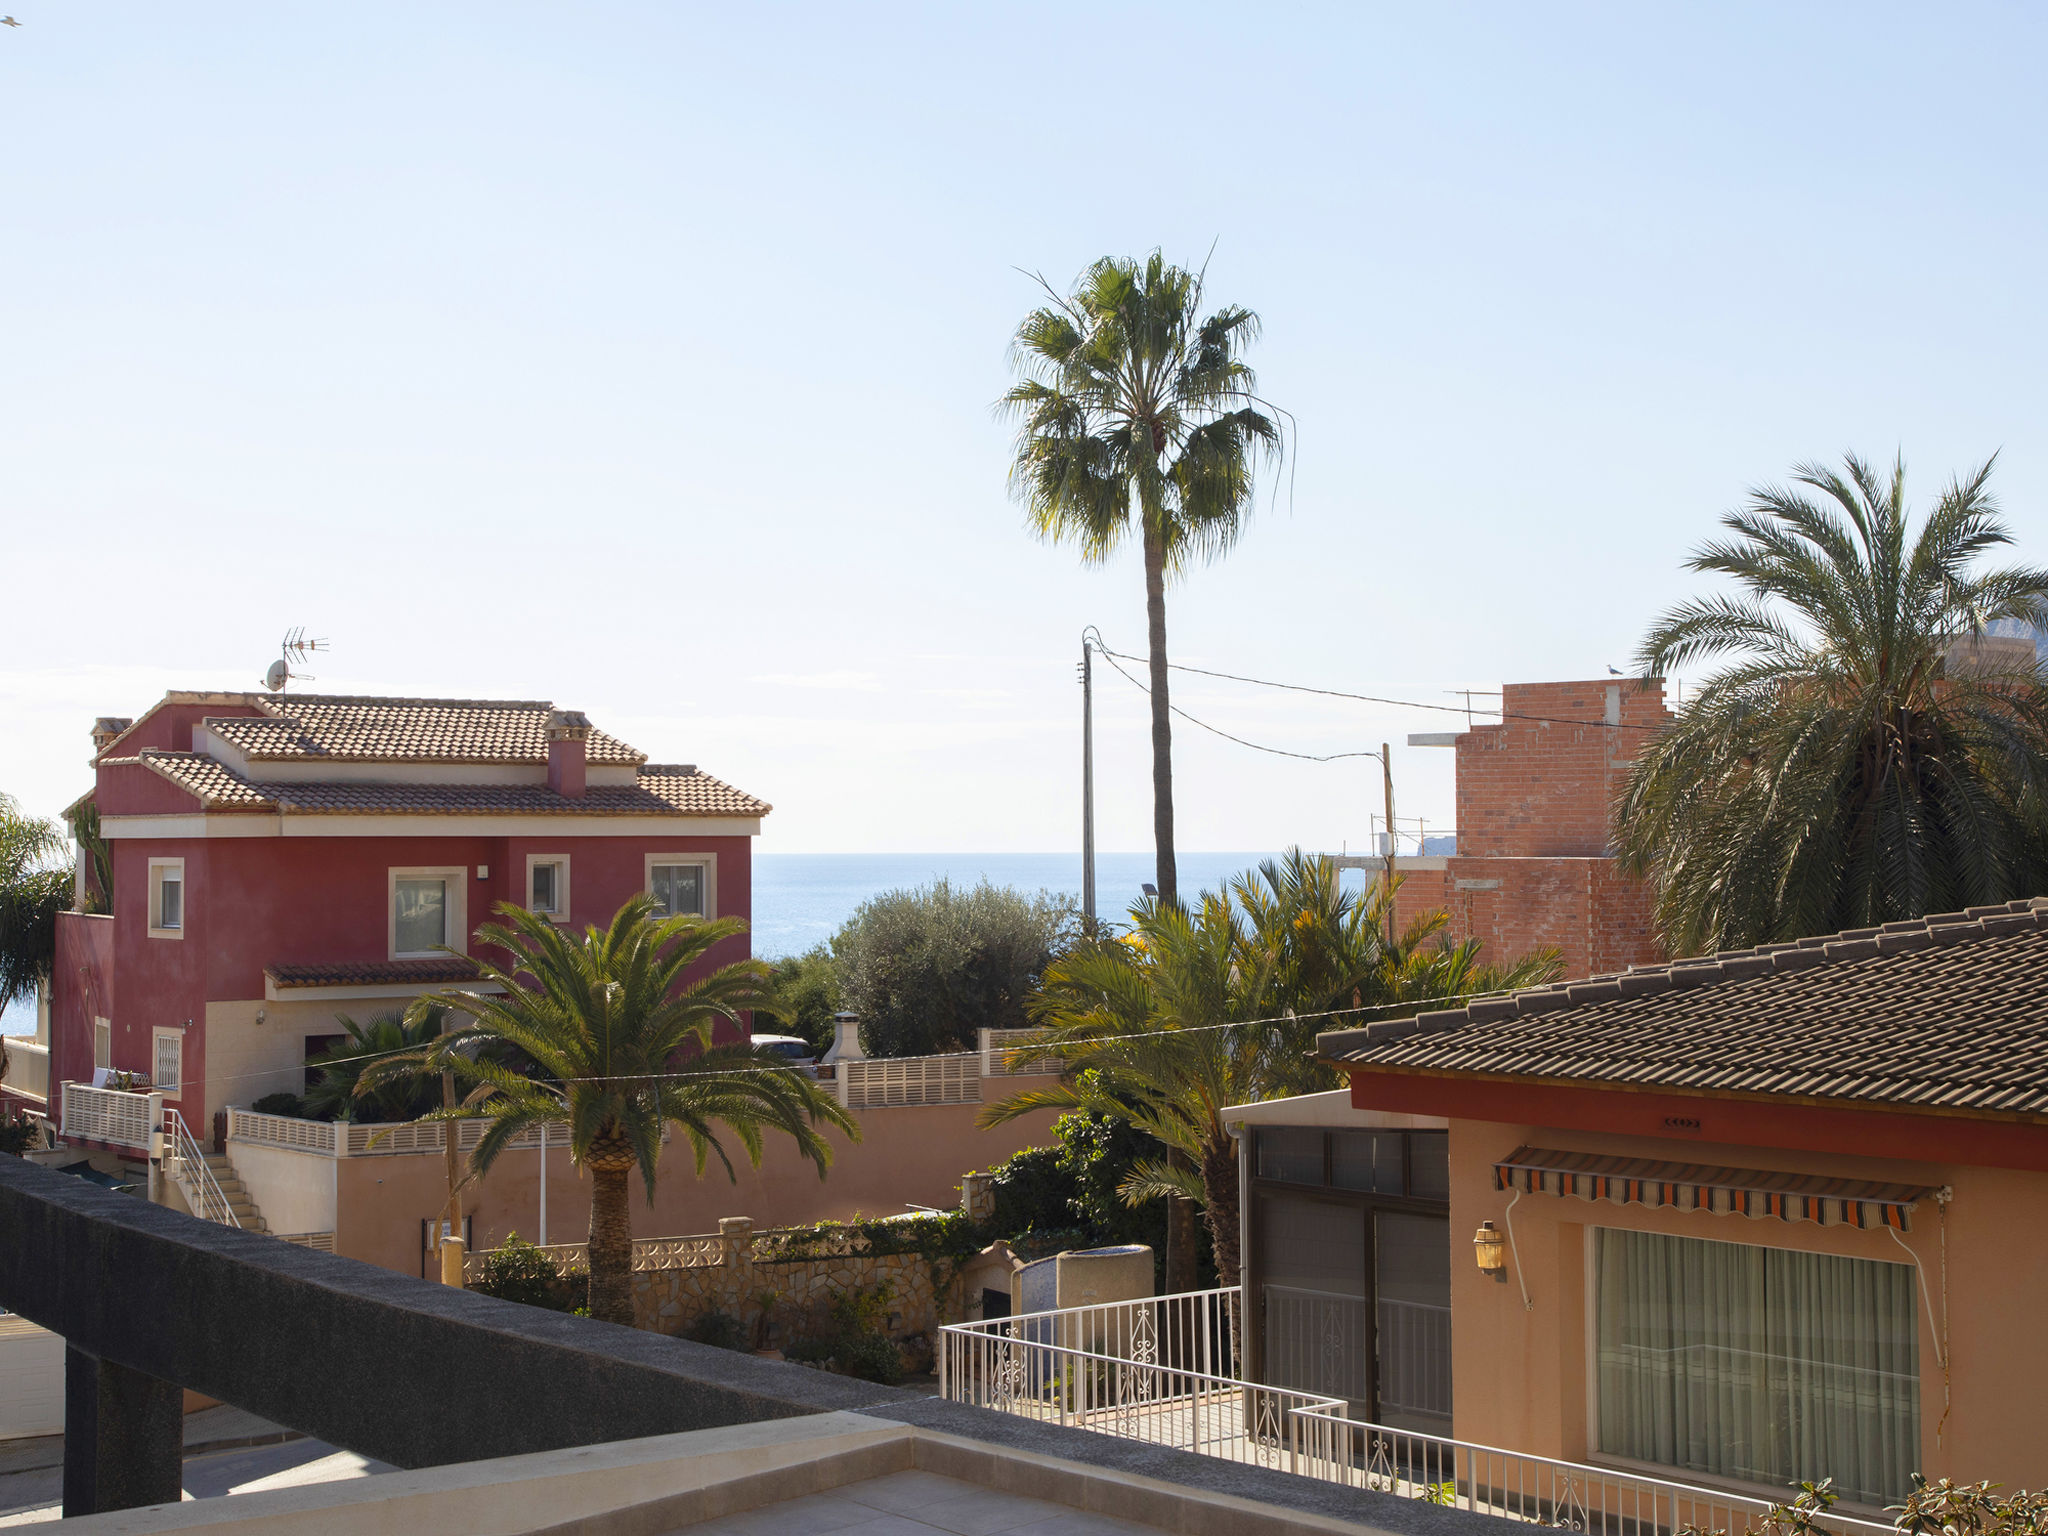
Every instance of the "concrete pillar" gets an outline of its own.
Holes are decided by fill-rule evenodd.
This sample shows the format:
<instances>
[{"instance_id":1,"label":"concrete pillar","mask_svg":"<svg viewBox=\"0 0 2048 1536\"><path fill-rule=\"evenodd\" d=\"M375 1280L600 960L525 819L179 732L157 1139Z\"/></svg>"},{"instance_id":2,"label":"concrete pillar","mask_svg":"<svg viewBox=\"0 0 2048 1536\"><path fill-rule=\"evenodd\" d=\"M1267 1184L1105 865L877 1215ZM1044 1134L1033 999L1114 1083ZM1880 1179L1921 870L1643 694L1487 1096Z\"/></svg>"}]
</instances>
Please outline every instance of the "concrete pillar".
<instances>
[{"instance_id":1,"label":"concrete pillar","mask_svg":"<svg viewBox=\"0 0 2048 1536\"><path fill-rule=\"evenodd\" d=\"M67 1344L65 1359L65 1416L63 1514L66 1519L103 1512L180 1501L182 1484L183 1390L177 1385L97 1357Z\"/></svg>"}]
</instances>

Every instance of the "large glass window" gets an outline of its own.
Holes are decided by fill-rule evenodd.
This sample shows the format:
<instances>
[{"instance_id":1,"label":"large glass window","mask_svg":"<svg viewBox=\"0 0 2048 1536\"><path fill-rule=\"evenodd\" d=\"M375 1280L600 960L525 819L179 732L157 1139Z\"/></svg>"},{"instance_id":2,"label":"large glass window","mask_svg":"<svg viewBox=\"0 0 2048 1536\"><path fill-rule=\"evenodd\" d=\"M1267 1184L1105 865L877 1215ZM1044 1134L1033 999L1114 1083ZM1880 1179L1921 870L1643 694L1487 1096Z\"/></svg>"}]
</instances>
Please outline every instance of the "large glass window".
<instances>
[{"instance_id":1,"label":"large glass window","mask_svg":"<svg viewBox=\"0 0 2048 1536\"><path fill-rule=\"evenodd\" d=\"M440 878L399 878L394 881L394 950L401 955L430 952L447 943L447 880Z\"/></svg>"},{"instance_id":2,"label":"large glass window","mask_svg":"<svg viewBox=\"0 0 2048 1536\"><path fill-rule=\"evenodd\" d=\"M1264 1379L1269 1384L1349 1400L1361 1413L1369 1399L1365 1212L1362 1206L1276 1193L1259 1201L1260 1290L1264 1313Z\"/></svg>"},{"instance_id":3,"label":"large glass window","mask_svg":"<svg viewBox=\"0 0 2048 1536\"><path fill-rule=\"evenodd\" d=\"M1843 1498L1878 1507L1901 1498L1920 1459L1918 1335L1911 1265L1603 1228L1597 1232L1599 1444L1607 1453L1775 1487L1831 1476Z\"/></svg>"},{"instance_id":4,"label":"large glass window","mask_svg":"<svg viewBox=\"0 0 2048 1536\"><path fill-rule=\"evenodd\" d=\"M692 863L659 863L649 866L650 891L662 916L688 914L701 916L704 912L704 865Z\"/></svg>"}]
</instances>

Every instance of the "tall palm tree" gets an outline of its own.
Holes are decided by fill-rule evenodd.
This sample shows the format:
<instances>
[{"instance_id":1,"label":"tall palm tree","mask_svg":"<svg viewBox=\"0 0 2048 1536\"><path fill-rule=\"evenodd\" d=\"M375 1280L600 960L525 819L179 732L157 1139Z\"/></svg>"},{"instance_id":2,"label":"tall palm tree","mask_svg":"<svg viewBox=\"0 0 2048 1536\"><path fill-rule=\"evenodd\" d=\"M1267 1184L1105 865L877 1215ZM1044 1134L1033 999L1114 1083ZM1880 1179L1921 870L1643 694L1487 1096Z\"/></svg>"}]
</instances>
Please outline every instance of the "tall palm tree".
<instances>
[{"instance_id":1,"label":"tall palm tree","mask_svg":"<svg viewBox=\"0 0 2048 1536\"><path fill-rule=\"evenodd\" d=\"M1040 1029L1016 1047L1016 1054L1057 1053L1066 1067L1059 1084L1013 1095L983 1110L981 1124L998 1124L1038 1109L1084 1110L1125 1120L1160 1145L1161 1155L1133 1166L1119 1190L1133 1204L1161 1196L1191 1201L1205 1213L1221 1285L1236 1285L1240 1273L1238 1161L1221 1113L1229 1106L1337 1086L1335 1072L1312 1061L1315 1034L1377 1015L1389 1007L1553 980L1562 968L1554 950L1506 966L1481 965L1476 942L1445 943L1442 913L1423 919L1389 942L1385 888L1354 897L1341 891L1333 861L1294 851L1204 897L1196 908L1149 899L1132 908L1130 934L1078 948L1049 968L1033 1009ZM1191 1256L1183 1254L1168 1277L1169 1290L1193 1288Z\"/></svg>"},{"instance_id":2,"label":"tall palm tree","mask_svg":"<svg viewBox=\"0 0 2048 1536\"><path fill-rule=\"evenodd\" d=\"M34 994L37 984L48 975L55 956L57 915L69 906L72 894L72 872L61 863L65 852L64 839L54 823L24 815L12 797L0 792L0 1009Z\"/></svg>"},{"instance_id":3,"label":"tall palm tree","mask_svg":"<svg viewBox=\"0 0 2048 1536\"><path fill-rule=\"evenodd\" d=\"M1691 600L1666 613L1646 636L1636 660L1647 678L1708 658L1730 658L1696 693L1675 722L1641 747L1614 810L1614 842L1625 870L1655 883L1657 932L1669 951L1681 955L1790 939L2048 892L2048 706L2031 652L2010 660L1974 643L1992 620L2037 618L2048 595L2048 569L1977 569L1980 556L2012 541L1987 487L1992 461L1950 484L1915 532L1906 507L1903 462L1885 474L1852 455L1841 472L1813 464L1795 468L1792 488L1762 487L1722 524L1734 536L1702 546L1688 568L1732 577L1743 591Z\"/></svg>"},{"instance_id":4,"label":"tall palm tree","mask_svg":"<svg viewBox=\"0 0 2048 1536\"><path fill-rule=\"evenodd\" d=\"M464 1020L421 1052L389 1058L363 1074L358 1093L370 1093L395 1075L451 1071L469 1088L461 1104L422 1117L490 1121L470 1158L470 1177L482 1176L517 1134L540 1123L567 1120L569 1157L593 1179L588 1249L590 1313L598 1319L632 1324L630 1174L637 1166L651 1204L665 1127L676 1126L690 1146L699 1177L712 1155L734 1173L721 1132L728 1132L757 1166L766 1130L788 1134L823 1177L833 1153L820 1127L835 1127L857 1140L857 1123L819 1084L765 1046L714 1042L715 1025L739 1022L748 1009L772 1009L772 968L749 959L690 975L717 943L746 929L738 919L709 921L686 915L657 920L651 899L636 896L619 910L608 929L569 935L549 920L507 903L496 908L503 921L482 926L476 938L507 958L477 960L481 981L501 987L500 995L453 989L421 998L408 1012L409 1021L438 1006ZM524 1054L526 1071L495 1060L508 1049Z\"/></svg>"},{"instance_id":5,"label":"tall palm tree","mask_svg":"<svg viewBox=\"0 0 2048 1536\"><path fill-rule=\"evenodd\" d=\"M1015 335L1011 356L1021 378L1000 405L1019 424L1010 482L1035 531L1050 541L1076 541L1086 562L1105 562L1134 533L1141 545L1146 593L1158 893L1164 901L1177 899L1165 610L1165 586L1195 557L1214 558L1233 546L1252 507L1259 465L1283 450L1278 413L1257 396L1254 373L1240 354L1258 336L1259 318L1247 309L1229 305L1203 317L1203 276L1168 264L1157 250L1143 261L1105 257L1088 268L1065 297L1043 284L1052 302L1027 314Z\"/></svg>"}]
</instances>

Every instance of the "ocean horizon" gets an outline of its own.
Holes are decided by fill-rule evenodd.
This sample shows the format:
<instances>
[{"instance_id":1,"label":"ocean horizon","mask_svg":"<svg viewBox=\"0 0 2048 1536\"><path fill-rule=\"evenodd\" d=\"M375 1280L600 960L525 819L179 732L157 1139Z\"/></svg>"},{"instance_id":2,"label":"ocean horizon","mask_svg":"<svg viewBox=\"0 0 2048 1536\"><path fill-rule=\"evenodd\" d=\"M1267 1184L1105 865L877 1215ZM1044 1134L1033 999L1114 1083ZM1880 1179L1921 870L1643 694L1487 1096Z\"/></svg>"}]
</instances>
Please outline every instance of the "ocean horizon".
<instances>
[{"instance_id":1,"label":"ocean horizon","mask_svg":"<svg viewBox=\"0 0 2048 1536\"><path fill-rule=\"evenodd\" d=\"M753 861L753 952L770 960L800 953L829 940L863 903L888 891L926 886L941 878L970 887L983 879L1034 894L1043 891L1080 901L1081 855L1073 853L927 853L755 854ZM1103 918L1119 921L1142 894L1142 884L1154 880L1155 860L1152 852L1097 852L1097 912ZM1210 889L1276 855L1272 853L1183 851L1176 854L1180 884L1189 895ZM0 1034L33 1034L33 1002L19 1003L0 1013Z\"/></svg>"}]
</instances>

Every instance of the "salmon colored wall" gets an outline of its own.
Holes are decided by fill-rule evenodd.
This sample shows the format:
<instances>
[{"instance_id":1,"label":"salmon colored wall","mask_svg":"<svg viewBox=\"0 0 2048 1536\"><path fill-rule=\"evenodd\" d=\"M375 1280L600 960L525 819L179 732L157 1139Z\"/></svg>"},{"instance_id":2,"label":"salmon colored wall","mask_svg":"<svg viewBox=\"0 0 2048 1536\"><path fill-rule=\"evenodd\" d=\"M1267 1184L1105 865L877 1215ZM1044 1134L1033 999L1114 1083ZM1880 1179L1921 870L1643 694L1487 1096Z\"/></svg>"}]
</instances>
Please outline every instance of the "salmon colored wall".
<instances>
[{"instance_id":1,"label":"salmon colored wall","mask_svg":"<svg viewBox=\"0 0 2048 1536\"><path fill-rule=\"evenodd\" d=\"M980 1104L888 1108L858 1113L864 1140L856 1147L831 1132L836 1157L823 1182L786 1136L768 1135L759 1169L747 1165L743 1149L725 1137L738 1177L729 1182L714 1154L700 1179L694 1174L689 1147L679 1136L664 1148L652 1209L637 1178L633 1182L632 1220L636 1237L651 1238L716 1232L719 1217L748 1216L759 1229L903 1213L913 1204L942 1209L958 1207L960 1177L1050 1139L1050 1111L987 1130L974 1126ZM390 1269L419 1274L421 1218L437 1218L446 1199L445 1163L434 1155L407 1154L339 1159L336 1204L336 1251ZM474 1217L474 1241L479 1250L499 1246L512 1231L531 1241L538 1236L539 1151L506 1152L488 1178L464 1190L464 1212ZM564 1149L553 1147L547 1152L550 1241L582 1242L588 1234L590 1184L578 1177Z\"/></svg>"},{"instance_id":2,"label":"salmon colored wall","mask_svg":"<svg viewBox=\"0 0 2048 1536\"><path fill-rule=\"evenodd\" d=\"M1514 1249L1505 1283L1485 1277L1471 1257L1469 1237L1485 1219L1505 1230L1509 1196L1493 1188L1492 1164L1519 1145L1954 1187L1945 1227L1951 1405L1944 1429L1944 1375L1937 1362L1937 1335L1924 1305L1919 1309L1923 1473L2037 1488L2048 1482L2048 1436L2042 1433L2043 1405L2048 1402L2048 1316L2039 1299L2048 1292L2048 1175L2018 1171L1670 1140L1453 1118L1450 1129L1455 1434L1462 1439L1579 1461L1592 1454L1588 1417L1589 1229L1626 1228L1901 1263L1908 1257L1886 1232L1598 1203L1546 1194L1526 1194L1514 1204ZM1923 1202L1902 1240L1920 1257L1938 1317L1943 1297L1943 1223L1932 1202ZM1524 1310L1516 1262L1533 1306Z\"/></svg>"}]
</instances>

